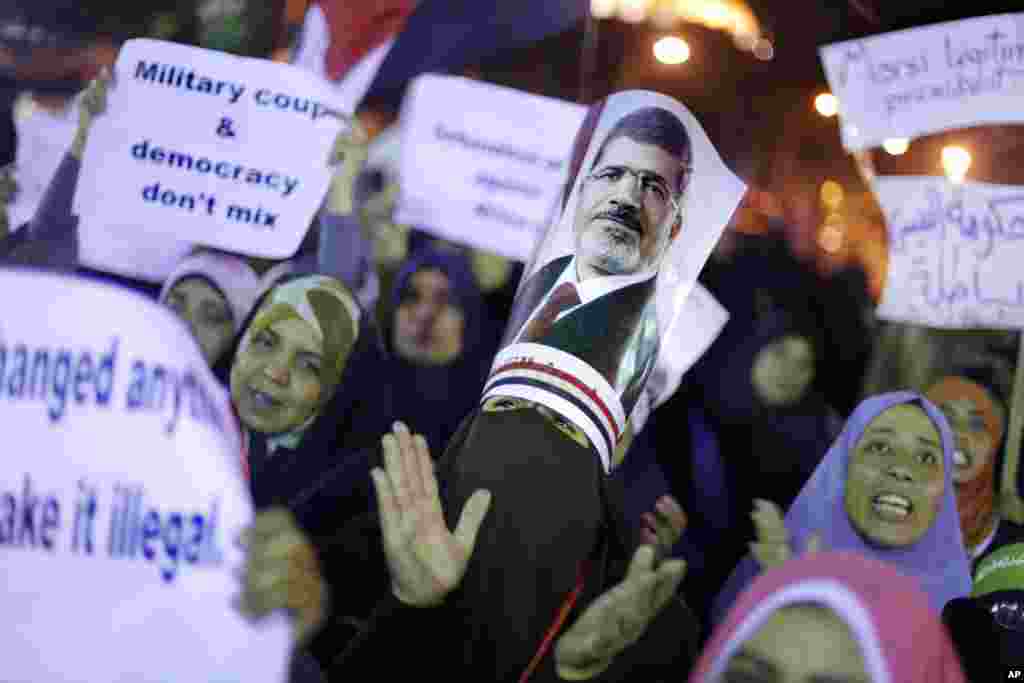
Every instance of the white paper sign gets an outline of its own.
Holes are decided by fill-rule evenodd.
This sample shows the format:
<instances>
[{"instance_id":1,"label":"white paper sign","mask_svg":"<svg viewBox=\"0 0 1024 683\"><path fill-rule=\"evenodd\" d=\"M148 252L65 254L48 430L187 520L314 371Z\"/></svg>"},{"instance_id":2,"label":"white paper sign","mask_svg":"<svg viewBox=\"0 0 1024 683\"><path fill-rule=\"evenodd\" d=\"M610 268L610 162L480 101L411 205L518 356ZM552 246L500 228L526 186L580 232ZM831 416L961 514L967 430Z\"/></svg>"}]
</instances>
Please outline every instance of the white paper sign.
<instances>
[{"instance_id":1,"label":"white paper sign","mask_svg":"<svg viewBox=\"0 0 1024 683\"><path fill-rule=\"evenodd\" d=\"M194 243L276 260L294 255L325 195L332 174L326 159L342 124L328 112L339 109L330 84L314 74L294 66L146 39L128 41L119 54L106 114L96 120L91 131L75 198L75 210L80 218L81 259L88 265L108 267L89 258L111 251L110 241L138 244L137 231L166 236L162 243Z\"/></svg>"},{"instance_id":2,"label":"white paper sign","mask_svg":"<svg viewBox=\"0 0 1024 683\"><path fill-rule=\"evenodd\" d=\"M63 112L50 112L35 104L28 94L22 94L15 108L15 123L17 142L14 177L19 189L13 200L7 207L12 230L17 229L32 219L53 177L72 142L78 122L78 99L73 100Z\"/></svg>"},{"instance_id":3,"label":"white paper sign","mask_svg":"<svg viewBox=\"0 0 1024 683\"><path fill-rule=\"evenodd\" d=\"M2 605L0 681L255 681L279 683L285 680L290 648L288 625L280 616L254 627L239 616L229 602L240 590L234 573L244 559L234 539L253 517L240 459L240 440L226 393L213 377L185 327L169 311L133 293L90 281L31 271L0 269L0 291L13 292L0 325L0 424L5 432L4 467L0 477L0 601Z\"/></svg>"},{"instance_id":4,"label":"white paper sign","mask_svg":"<svg viewBox=\"0 0 1024 683\"><path fill-rule=\"evenodd\" d=\"M1024 14L1004 14L945 23L829 45L820 49L821 57L832 93L838 98L842 140L847 150L854 151L881 145L885 138L913 138L945 130L988 124L1024 122Z\"/></svg>"},{"instance_id":5,"label":"white paper sign","mask_svg":"<svg viewBox=\"0 0 1024 683\"><path fill-rule=\"evenodd\" d=\"M666 343L660 348L657 360L643 393L634 410L632 417L634 430L637 434L644 426L651 412L668 400L678 389L684 375L701 357L718 337L729 318L729 313L706 288L697 282L687 297L666 336Z\"/></svg>"},{"instance_id":6,"label":"white paper sign","mask_svg":"<svg viewBox=\"0 0 1024 683\"><path fill-rule=\"evenodd\" d=\"M587 111L583 106L458 77L426 75L414 79L403 106L398 222L426 229L442 237L520 261L528 260L545 227L550 211L561 191L572 143Z\"/></svg>"},{"instance_id":7,"label":"white paper sign","mask_svg":"<svg viewBox=\"0 0 1024 683\"><path fill-rule=\"evenodd\" d=\"M939 177L879 177L873 187L885 214L890 242L887 281L877 313L880 318L940 328L985 328L1008 329L1024 328L1024 187L969 182L956 186Z\"/></svg>"}]
</instances>

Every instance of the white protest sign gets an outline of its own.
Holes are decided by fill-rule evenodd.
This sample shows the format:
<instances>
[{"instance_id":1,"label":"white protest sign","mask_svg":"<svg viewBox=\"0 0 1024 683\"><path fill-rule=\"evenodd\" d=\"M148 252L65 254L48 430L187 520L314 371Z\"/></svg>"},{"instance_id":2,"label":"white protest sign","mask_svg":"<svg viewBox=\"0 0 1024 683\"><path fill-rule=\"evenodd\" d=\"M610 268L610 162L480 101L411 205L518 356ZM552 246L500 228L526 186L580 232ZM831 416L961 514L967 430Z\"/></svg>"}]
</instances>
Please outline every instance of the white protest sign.
<instances>
[{"instance_id":1,"label":"white protest sign","mask_svg":"<svg viewBox=\"0 0 1024 683\"><path fill-rule=\"evenodd\" d=\"M295 253L326 193L331 174L327 156L342 125L330 112L339 110L330 83L299 67L143 38L127 42L119 54L105 114L97 118L90 133L74 203L80 222L81 259L87 265L124 271L124 264L95 263L95 258L116 249L107 243L118 240L134 245L150 235L164 235L161 244L194 243L271 259L289 258ZM137 273L158 280L169 273Z\"/></svg>"},{"instance_id":2,"label":"white protest sign","mask_svg":"<svg viewBox=\"0 0 1024 683\"><path fill-rule=\"evenodd\" d=\"M35 104L29 94L25 93L19 97L15 109L15 125L17 140L14 176L18 189L13 201L7 205L12 230L19 228L32 219L56 171L72 142L78 122L78 98L74 99L63 111L51 112Z\"/></svg>"},{"instance_id":3,"label":"white protest sign","mask_svg":"<svg viewBox=\"0 0 1024 683\"><path fill-rule=\"evenodd\" d=\"M1024 122L1024 14L1004 14L944 23L828 45L819 50L832 93L838 98L842 140L847 150L854 151L881 145L886 138L913 138L945 130L990 124Z\"/></svg>"},{"instance_id":4,"label":"white protest sign","mask_svg":"<svg viewBox=\"0 0 1024 683\"><path fill-rule=\"evenodd\" d=\"M666 335L666 341L659 350L658 357L641 398L637 403L632 416L634 430L638 433L643 427L651 412L668 400L678 389L684 375L700 358L718 337L729 318L729 313L706 288L697 282L687 296L684 289L677 296L685 296L685 300ZM659 310L659 316L666 314Z\"/></svg>"},{"instance_id":5,"label":"white protest sign","mask_svg":"<svg viewBox=\"0 0 1024 683\"><path fill-rule=\"evenodd\" d=\"M458 77L425 75L415 78L403 104L401 122L400 198L396 218L397 222L420 227L445 238L521 261L528 260L546 225L551 210L562 189L572 143L587 110L579 105Z\"/></svg>"},{"instance_id":6,"label":"white protest sign","mask_svg":"<svg viewBox=\"0 0 1024 683\"><path fill-rule=\"evenodd\" d=\"M887 281L877 312L880 318L939 328L986 328L1005 329L1024 328L1024 187L968 182L957 186L939 177L878 177L874 189L886 218L890 245Z\"/></svg>"},{"instance_id":7,"label":"white protest sign","mask_svg":"<svg viewBox=\"0 0 1024 683\"><path fill-rule=\"evenodd\" d=\"M91 281L32 271L0 269L0 291L13 292L0 325L0 417L6 445L0 485L0 602L3 606L1 679L7 681L235 681L281 683L286 677L291 637L283 615L254 626L235 613L230 601L241 590L233 572L243 564L242 550L234 541L253 515L240 460L240 438L225 390L217 383L184 325L170 311L133 293Z\"/></svg>"}]
</instances>

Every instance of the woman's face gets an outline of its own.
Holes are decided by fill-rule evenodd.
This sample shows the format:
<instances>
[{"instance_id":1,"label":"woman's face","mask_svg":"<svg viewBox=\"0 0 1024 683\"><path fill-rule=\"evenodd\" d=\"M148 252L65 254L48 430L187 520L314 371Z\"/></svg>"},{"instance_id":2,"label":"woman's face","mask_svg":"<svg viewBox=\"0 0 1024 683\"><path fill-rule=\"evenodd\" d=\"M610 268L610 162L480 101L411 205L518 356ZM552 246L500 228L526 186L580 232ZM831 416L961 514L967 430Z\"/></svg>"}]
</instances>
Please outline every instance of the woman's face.
<instances>
[{"instance_id":1,"label":"woman's face","mask_svg":"<svg viewBox=\"0 0 1024 683\"><path fill-rule=\"evenodd\" d=\"M867 672L863 655L852 633L845 623L830 610L812 606L793 606L778 610L768 620L732 657L718 683L869 683L870 679Z\"/></svg>"},{"instance_id":2,"label":"woman's face","mask_svg":"<svg viewBox=\"0 0 1024 683\"><path fill-rule=\"evenodd\" d=\"M461 310L452 303L448 277L438 269L423 269L412 275L408 286L396 311L393 338L394 348L399 355L410 362L425 365L441 365L451 362L461 353L463 346L464 318Z\"/></svg>"},{"instance_id":3,"label":"woman's face","mask_svg":"<svg viewBox=\"0 0 1024 683\"><path fill-rule=\"evenodd\" d=\"M239 349L232 368L230 380L232 399L243 425L255 431L270 434L285 432L298 428L312 416L319 405L322 390L321 371L323 360L323 344L315 328L301 319L292 318L278 321L267 328L249 335L246 345Z\"/></svg>"},{"instance_id":4,"label":"woman's face","mask_svg":"<svg viewBox=\"0 0 1024 683\"><path fill-rule=\"evenodd\" d=\"M942 502L944 483L944 462L939 430L920 407L905 404L892 407L880 414L869 424L850 457L845 496L845 508L852 524L865 539L881 547L893 548L911 546L922 538L935 521Z\"/></svg>"},{"instance_id":5,"label":"woman's face","mask_svg":"<svg viewBox=\"0 0 1024 683\"><path fill-rule=\"evenodd\" d=\"M766 346L757 353L752 370L752 384L761 401L770 407L785 407L800 401L814 377L815 367L814 349L806 338L796 335L787 335Z\"/></svg>"},{"instance_id":6,"label":"woman's face","mask_svg":"<svg viewBox=\"0 0 1024 683\"><path fill-rule=\"evenodd\" d=\"M954 482L958 484L972 481L985 469L995 456L997 445L986 427L984 415L971 398L962 398L943 402L939 406L950 424L956 439L957 449L953 456L954 468L952 474Z\"/></svg>"},{"instance_id":7,"label":"woman's face","mask_svg":"<svg viewBox=\"0 0 1024 683\"><path fill-rule=\"evenodd\" d=\"M168 306L188 325L193 335L199 344L208 364L212 366L229 347L234 336L234 321L230 307L226 299L212 286L201 277L188 277L177 282L169 291L164 302Z\"/></svg>"}]
</instances>

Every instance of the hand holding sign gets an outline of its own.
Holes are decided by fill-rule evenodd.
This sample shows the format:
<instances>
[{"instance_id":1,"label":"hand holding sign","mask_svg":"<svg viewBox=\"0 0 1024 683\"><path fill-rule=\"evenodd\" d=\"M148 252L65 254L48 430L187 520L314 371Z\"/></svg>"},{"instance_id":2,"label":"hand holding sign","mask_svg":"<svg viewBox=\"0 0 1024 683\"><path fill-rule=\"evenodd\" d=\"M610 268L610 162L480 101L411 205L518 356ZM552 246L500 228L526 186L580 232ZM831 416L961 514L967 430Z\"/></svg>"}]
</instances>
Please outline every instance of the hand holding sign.
<instances>
[{"instance_id":1,"label":"hand holding sign","mask_svg":"<svg viewBox=\"0 0 1024 683\"><path fill-rule=\"evenodd\" d=\"M369 137L358 118L335 113L334 115L348 124L348 128L339 132L328 158L328 165L335 168L328 194L327 205L328 212L341 215L348 215L353 212L354 204L355 183L367 160Z\"/></svg>"},{"instance_id":2,"label":"hand holding sign","mask_svg":"<svg viewBox=\"0 0 1024 683\"><path fill-rule=\"evenodd\" d=\"M70 152L78 161L82 160L90 129L94 119L107 111L107 93L112 83L113 78L108 69L104 67L97 79L93 80L82 98L79 109L79 122Z\"/></svg>"},{"instance_id":3,"label":"hand holding sign","mask_svg":"<svg viewBox=\"0 0 1024 683\"><path fill-rule=\"evenodd\" d=\"M405 604L417 607L437 606L458 585L464 574L474 547L477 533L490 506L490 492L477 490L468 500L461 514L454 535L448 530L441 507L433 465L425 439L419 435L413 437L403 423L395 423L394 432L383 437L385 471L375 467L371 472L376 490L383 534L384 548L391 574L394 594Z\"/></svg>"}]
</instances>

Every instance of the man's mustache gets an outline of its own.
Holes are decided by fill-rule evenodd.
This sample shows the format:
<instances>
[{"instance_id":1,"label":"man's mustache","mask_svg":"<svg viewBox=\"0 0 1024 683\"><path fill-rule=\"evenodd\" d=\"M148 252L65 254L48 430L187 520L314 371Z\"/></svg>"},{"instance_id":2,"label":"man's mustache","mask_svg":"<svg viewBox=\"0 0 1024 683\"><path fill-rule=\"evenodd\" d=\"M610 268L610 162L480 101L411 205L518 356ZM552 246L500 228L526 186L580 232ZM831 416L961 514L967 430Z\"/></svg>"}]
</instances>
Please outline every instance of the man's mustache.
<instances>
[{"instance_id":1,"label":"man's mustache","mask_svg":"<svg viewBox=\"0 0 1024 683\"><path fill-rule=\"evenodd\" d=\"M617 222L633 230L642 235L644 231L643 223L635 209L627 206L613 206L612 208L598 214L597 218L609 220Z\"/></svg>"}]
</instances>

